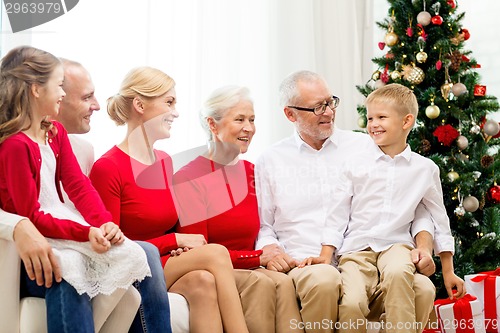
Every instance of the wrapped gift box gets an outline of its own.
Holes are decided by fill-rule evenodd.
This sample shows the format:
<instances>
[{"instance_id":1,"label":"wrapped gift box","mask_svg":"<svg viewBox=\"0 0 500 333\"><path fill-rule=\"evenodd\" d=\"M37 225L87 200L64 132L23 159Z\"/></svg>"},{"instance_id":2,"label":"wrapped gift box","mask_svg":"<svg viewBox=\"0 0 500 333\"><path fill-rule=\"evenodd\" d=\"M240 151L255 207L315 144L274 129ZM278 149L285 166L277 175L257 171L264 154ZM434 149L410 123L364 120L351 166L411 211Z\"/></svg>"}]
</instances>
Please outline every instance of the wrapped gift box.
<instances>
[{"instance_id":1,"label":"wrapped gift box","mask_svg":"<svg viewBox=\"0 0 500 333\"><path fill-rule=\"evenodd\" d=\"M481 310L485 319L485 327L487 333L496 333L500 332L500 268L498 268L494 271L485 272L464 276L466 291L477 298L481 305Z\"/></svg>"},{"instance_id":2,"label":"wrapped gift box","mask_svg":"<svg viewBox=\"0 0 500 333\"><path fill-rule=\"evenodd\" d=\"M452 300L449 299L435 300L435 307L439 322L439 329L444 333L485 333L484 318L480 302L473 296L467 293L463 298Z\"/></svg>"}]
</instances>

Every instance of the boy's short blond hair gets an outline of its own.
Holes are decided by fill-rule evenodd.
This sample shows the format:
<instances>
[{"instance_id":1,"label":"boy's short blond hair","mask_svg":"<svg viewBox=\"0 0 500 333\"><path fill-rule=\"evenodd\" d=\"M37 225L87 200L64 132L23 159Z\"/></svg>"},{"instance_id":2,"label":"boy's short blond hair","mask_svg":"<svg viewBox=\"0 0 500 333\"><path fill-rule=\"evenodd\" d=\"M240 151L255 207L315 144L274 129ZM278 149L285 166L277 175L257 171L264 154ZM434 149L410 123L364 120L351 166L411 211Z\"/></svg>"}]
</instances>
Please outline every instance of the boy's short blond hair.
<instances>
[{"instance_id":1,"label":"boy's short blond hair","mask_svg":"<svg viewBox=\"0 0 500 333\"><path fill-rule=\"evenodd\" d=\"M416 119L418 114L418 102L415 95L411 89L403 85L395 83L391 83L377 89L370 93L365 101L365 105L374 104L388 104L403 116L411 113Z\"/></svg>"}]
</instances>

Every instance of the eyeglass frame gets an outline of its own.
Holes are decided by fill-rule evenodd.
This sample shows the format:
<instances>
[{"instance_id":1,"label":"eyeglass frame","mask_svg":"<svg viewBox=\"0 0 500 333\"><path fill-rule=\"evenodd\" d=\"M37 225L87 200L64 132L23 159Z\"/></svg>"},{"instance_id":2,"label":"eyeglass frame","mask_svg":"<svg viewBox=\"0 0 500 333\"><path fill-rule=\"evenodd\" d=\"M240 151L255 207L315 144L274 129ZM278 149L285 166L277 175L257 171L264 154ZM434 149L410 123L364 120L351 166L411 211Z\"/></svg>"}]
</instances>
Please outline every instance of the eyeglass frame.
<instances>
[{"instance_id":1,"label":"eyeglass frame","mask_svg":"<svg viewBox=\"0 0 500 333\"><path fill-rule=\"evenodd\" d=\"M340 98L334 95L331 96L333 102L335 102L335 106L333 107L329 107L330 102L326 101L320 105L314 108L309 108L294 106L287 106L288 108L292 108L301 111L313 112L316 116L320 116L326 112L326 108L327 106L333 111L337 108L340 103ZM316 110L321 107L321 112L317 114Z\"/></svg>"}]
</instances>

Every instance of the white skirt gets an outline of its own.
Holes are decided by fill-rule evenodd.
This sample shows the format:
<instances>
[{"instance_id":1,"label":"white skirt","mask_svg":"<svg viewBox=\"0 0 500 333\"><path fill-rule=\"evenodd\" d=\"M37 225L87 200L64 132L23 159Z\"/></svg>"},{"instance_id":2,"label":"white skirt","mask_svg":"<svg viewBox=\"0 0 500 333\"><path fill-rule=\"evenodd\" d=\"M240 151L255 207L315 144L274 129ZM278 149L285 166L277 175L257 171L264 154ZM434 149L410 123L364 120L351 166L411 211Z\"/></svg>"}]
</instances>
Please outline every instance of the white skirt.
<instances>
[{"instance_id":1,"label":"white skirt","mask_svg":"<svg viewBox=\"0 0 500 333\"><path fill-rule=\"evenodd\" d=\"M90 242L80 242L68 240L54 239L47 239L53 248L53 250L59 261L63 279L73 286L79 294L88 294L90 299L99 294L111 295L117 288L127 288L135 281L141 281L146 277L150 277L151 273L147 262L147 258L144 250L136 243L126 238L122 244L112 246L107 252L100 254L92 250Z\"/></svg>"}]
</instances>

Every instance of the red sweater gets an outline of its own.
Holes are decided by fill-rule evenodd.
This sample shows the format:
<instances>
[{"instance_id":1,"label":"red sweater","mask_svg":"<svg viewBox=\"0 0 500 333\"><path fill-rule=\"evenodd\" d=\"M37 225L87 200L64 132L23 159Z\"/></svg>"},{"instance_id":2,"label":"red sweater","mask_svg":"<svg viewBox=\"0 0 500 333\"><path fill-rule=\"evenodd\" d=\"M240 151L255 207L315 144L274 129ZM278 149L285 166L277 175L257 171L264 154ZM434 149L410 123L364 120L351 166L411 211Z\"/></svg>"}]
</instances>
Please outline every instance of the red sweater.
<instances>
[{"instance_id":1,"label":"red sweater","mask_svg":"<svg viewBox=\"0 0 500 333\"><path fill-rule=\"evenodd\" d=\"M85 226L70 220L55 218L41 211L38 200L40 189L40 173L42 161L39 145L21 132L6 139L0 146L0 197L1 207L6 211L28 217L45 237L82 241L88 241L89 226ZM89 180L82 172L74 155L64 127L57 122L53 122L57 132L47 140L55 155L56 159L55 181L60 200L63 201L60 186L61 181L66 192L84 218L90 225L98 227L104 223L111 221L111 215L105 208L98 194L92 186Z\"/></svg>"},{"instance_id":2,"label":"red sweater","mask_svg":"<svg viewBox=\"0 0 500 333\"><path fill-rule=\"evenodd\" d=\"M208 243L217 243L225 246L229 251L234 267L248 269L259 267L262 250L254 250L255 241L259 231L260 224L255 189L253 165L247 161L239 161L236 165L228 166L219 165L204 157L198 157L177 172L174 176L174 188L178 205L179 217L179 225L176 232L185 233L200 234L204 235Z\"/></svg>"},{"instance_id":3,"label":"red sweater","mask_svg":"<svg viewBox=\"0 0 500 333\"><path fill-rule=\"evenodd\" d=\"M178 248L175 234L171 233L177 221L177 215L169 186L173 171L171 159L166 153L155 151L157 162L149 167L135 160L115 146L95 162L89 177L113 217L113 221L118 224L126 236L133 240L142 240L150 242L158 247L163 263L165 263L171 250Z\"/></svg>"}]
</instances>

